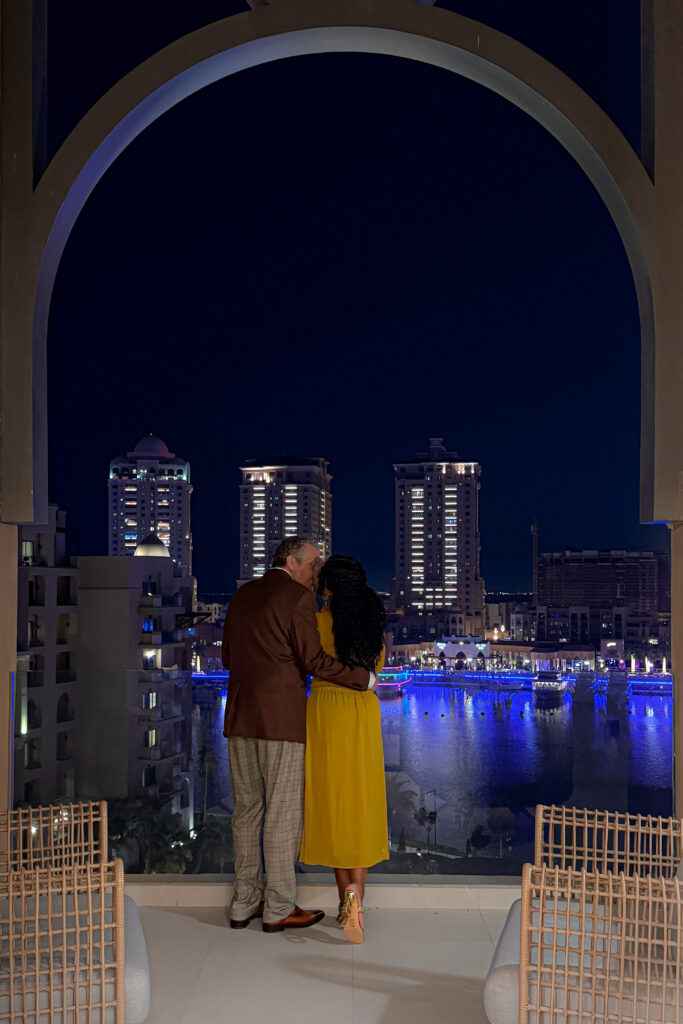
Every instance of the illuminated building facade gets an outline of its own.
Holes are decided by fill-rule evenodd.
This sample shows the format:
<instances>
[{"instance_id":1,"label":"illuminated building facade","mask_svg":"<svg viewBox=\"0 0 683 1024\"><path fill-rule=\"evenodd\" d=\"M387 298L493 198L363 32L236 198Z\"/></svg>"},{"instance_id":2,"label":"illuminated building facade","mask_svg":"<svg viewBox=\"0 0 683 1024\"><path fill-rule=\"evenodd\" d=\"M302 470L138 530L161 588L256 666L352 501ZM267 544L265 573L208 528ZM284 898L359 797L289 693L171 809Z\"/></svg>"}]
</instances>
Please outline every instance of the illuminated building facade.
<instances>
[{"instance_id":1,"label":"illuminated building facade","mask_svg":"<svg viewBox=\"0 0 683 1024\"><path fill-rule=\"evenodd\" d=\"M101 799L106 797L163 799L188 829L192 827L193 795L189 769L192 750L192 692L190 635L195 579L179 576L166 546L152 534L137 547L133 557L79 557L79 696L78 795L85 799Z\"/></svg>"},{"instance_id":2,"label":"illuminated building facade","mask_svg":"<svg viewBox=\"0 0 683 1024\"><path fill-rule=\"evenodd\" d=\"M189 462L175 456L159 438L150 435L143 438L126 457L120 456L110 462L109 483L109 555L132 555L141 541L153 532L164 544L181 576L190 576L192 571L192 538L190 526L190 498L192 493Z\"/></svg>"},{"instance_id":3,"label":"illuminated building facade","mask_svg":"<svg viewBox=\"0 0 683 1024\"><path fill-rule=\"evenodd\" d=\"M537 564L538 592L536 615L538 638L549 641L592 642L597 648L603 639L625 640L630 650L644 644L667 651L671 604L669 555L662 551L591 550L568 550L561 552L542 553Z\"/></svg>"},{"instance_id":4,"label":"illuminated building facade","mask_svg":"<svg viewBox=\"0 0 683 1024\"><path fill-rule=\"evenodd\" d=\"M270 567L274 551L285 536L304 535L318 546L323 560L331 554L331 477L328 471L328 462L322 458L277 457L262 461L249 460L241 467L242 481L240 488L240 577L238 585L260 576Z\"/></svg>"},{"instance_id":5,"label":"illuminated building facade","mask_svg":"<svg viewBox=\"0 0 683 1024\"><path fill-rule=\"evenodd\" d=\"M21 525L18 529L18 583L17 656L14 697L14 801L18 804L46 804L74 798L77 792L76 737L78 702L77 662L78 656L78 571L66 551L66 513L50 504L46 525Z\"/></svg>"},{"instance_id":6,"label":"illuminated building facade","mask_svg":"<svg viewBox=\"0 0 683 1024\"><path fill-rule=\"evenodd\" d=\"M478 521L478 503L481 469L479 463L462 461L456 453L447 451L441 438L430 438L430 450L415 461L395 463L396 560L395 603L408 614L431 615L450 610L461 611L468 632L481 633L484 623L484 585L480 575L480 539Z\"/></svg>"}]
</instances>

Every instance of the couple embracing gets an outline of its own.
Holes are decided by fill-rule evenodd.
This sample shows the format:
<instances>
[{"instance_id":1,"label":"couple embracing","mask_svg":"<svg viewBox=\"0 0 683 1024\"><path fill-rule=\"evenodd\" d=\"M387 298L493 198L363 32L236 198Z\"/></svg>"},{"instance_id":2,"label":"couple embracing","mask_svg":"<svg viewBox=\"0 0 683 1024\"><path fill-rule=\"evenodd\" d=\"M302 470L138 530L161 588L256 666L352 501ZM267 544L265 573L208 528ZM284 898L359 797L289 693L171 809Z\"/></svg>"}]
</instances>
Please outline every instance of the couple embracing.
<instances>
[{"instance_id":1,"label":"couple embracing","mask_svg":"<svg viewBox=\"0 0 683 1024\"><path fill-rule=\"evenodd\" d=\"M363 942L363 897L368 867L388 857L386 802L379 702L373 693L384 658L384 609L378 596L367 584L364 568L353 558L334 554L321 569L319 549L304 537L285 537L275 553L270 571L240 588L228 607L222 649L223 663L230 673L224 732L228 740L234 807L235 886L230 911L230 927L241 928L260 917L265 933L307 927L324 918L323 910L303 910L296 905L296 861L333 867L339 892L338 921L351 942ZM325 605L316 617L315 588ZM306 699L308 676L313 677L310 698Z\"/></svg>"}]
</instances>

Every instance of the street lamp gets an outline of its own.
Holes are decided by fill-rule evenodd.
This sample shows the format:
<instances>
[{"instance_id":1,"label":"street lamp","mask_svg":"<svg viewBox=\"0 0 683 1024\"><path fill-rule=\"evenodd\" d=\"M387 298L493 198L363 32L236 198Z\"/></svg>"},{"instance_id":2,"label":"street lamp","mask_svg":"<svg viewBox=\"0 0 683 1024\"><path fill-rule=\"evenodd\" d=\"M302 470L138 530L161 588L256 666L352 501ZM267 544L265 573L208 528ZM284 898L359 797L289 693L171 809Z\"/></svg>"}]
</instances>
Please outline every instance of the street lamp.
<instances>
[{"instance_id":1,"label":"street lamp","mask_svg":"<svg viewBox=\"0 0 683 1024\"><path fill-rule=\"evenodd\" d=\"M434 811L430 815L430 819L433 813L434 837L434 845L437 846L437 839L436 822L437 818L436 803L436 789L431 789L433 790L427 791L425 795L433 795L434 799Z\"/></svg>"}]
</instances>

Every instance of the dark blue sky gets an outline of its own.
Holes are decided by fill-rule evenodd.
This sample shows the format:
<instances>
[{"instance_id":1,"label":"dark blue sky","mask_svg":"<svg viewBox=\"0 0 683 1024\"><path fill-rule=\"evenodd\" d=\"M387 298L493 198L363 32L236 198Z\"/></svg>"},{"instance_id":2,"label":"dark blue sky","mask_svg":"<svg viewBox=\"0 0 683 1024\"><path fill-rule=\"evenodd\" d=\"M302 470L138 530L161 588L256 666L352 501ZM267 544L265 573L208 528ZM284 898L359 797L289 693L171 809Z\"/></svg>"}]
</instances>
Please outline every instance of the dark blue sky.
<instances>
[{"instance_id":1,"label":"dark blue sky","mask_svg":"<svg viewBox=\"0 0 683 1024\"><path fill-rule=\"evenodd\" d=\"M238 74L184 102L147 130L112 166L77 221L58 273L50 321L51 498L67 509L87 554L106 551L106 480L109 460L152 431L192 464L195 566L200 592L230 590L238 571L238 464L245 458L287 450L328 457L333 475L334 548L362 558L376 586L387 586L393 571L393 463L425 448L428 435L444 435L449 446L482 463L481 520L483 574L490 590L527 588L531 578L529 522L539 519L542 549L663 545L663 528L638 526L639 342L635 293L624 249L599 196L566 152L535 122L489 91L441 70L387 57L336 54L283 61ZM109 11L77 0L50 13L50 144L53 150L96 97L124 72L179 32L243 7L237 2L114 4ZM639 121L638 2L509 5L509 2L441 3L509 31L557 63L594 95L637 146Z\"/></svg>"}]
</instances>

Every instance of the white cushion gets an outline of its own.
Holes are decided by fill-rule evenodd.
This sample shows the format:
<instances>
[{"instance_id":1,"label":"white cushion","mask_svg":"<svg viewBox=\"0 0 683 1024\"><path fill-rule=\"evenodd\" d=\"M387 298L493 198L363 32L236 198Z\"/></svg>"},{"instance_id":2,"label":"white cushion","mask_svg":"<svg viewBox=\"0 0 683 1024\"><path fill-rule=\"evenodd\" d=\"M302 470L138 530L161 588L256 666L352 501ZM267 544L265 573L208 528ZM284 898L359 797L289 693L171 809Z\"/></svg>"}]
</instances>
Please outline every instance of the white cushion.
<instances>
[{"instance_id":1,"label":"white cushion","mask_svg":"<svg viewBox=\"0 0 683 1024\"><path fill-rule=\"evenodd\" d=\"M146 944L138 909L131 897L124 896L125 972L125 1014L126 1024L141 1024L148 1016L150 1009L150 970Z\"/></svg>"},{"instance_id":2,"label":"white cushion","mask_svg":"<svg viewBox=\"0 0 683 1024\"><path fill-rule=\"evenodd\" d=\"M667 981L662 985L661 968L648 979L646 964L639 964L637 981L627 980L620 984L616 971L606 984L600 977L595 982L595 991L579 992L577 986L568 990L568 1019L563 1012L553 1014L553 1024L566 1024L567 1019L575 1023L578 1008L587 1014L603 1015L606 995L608 1012L616 1018L632 1019L635 1005L636 1018L656 1024L661 1021L683 1023L683 992L680 997L681 1010L675 1010L676 986L672 981L676 965L667 964ZM490 1024L519 1024L519 983L521 900L517 900L511 907L492 958L484 989L484 1008ZM584 965L602 972L618 952L619 938L595 939L606 933L607 920L603 922L604 908L600 907L594 936L591 901L586 901L584 911L587 916L584 949L593 952L584 954ZM559 944L554 953L555 964L561 970L555 975L554 994L552 1001L549 985L551 974L541 970L542 1020L550 1019L550 1005L561 1011L567 1009L565 1005L563 968L566 962L565 949ZM569 945L570 984L576 986L579 961L577 934L570 934ZM557 924L561 929L566 926L567 901L561 901L558 906ZM570 928L577 928L579 904L573 900L569 908ZM545 901L548 928L552 926L554 915L551 901ZM531 983L528 999L532 1005L539 1003L536 985ZM536 977L537 948L532 948L532 977ZM530 1010L528 1024L537 1024L538 1014ZM552 952L544 949L544 964L550 965ZM538 928L538 909L532 911L532 923ZM611 935L618 936L618 927L612 922Z\"/></svg>"},{"instance_id":3,"label":"white cushion","mask_svg":"<svg viewBox=\"0 0 683 1024\"><path fill-rule=\"evenodd\" d=\"M494 952L484 987L484 1008L490 1024L519 1024L519 976L520 952L521 900L517 900L511 906Z\"/></svg>"},{"instance_id":4,"label":"white cushion","mask_svg":"<svg viewBox=\"0 0 683 1024\"><path fill-rule=\"evenodd\" d=\"M113 950L110 944L105 946L105 968L103 973L100 963L100 928L92 928L92 967L87 970L89 930L81 925L81 913L87 909L87 894L79 894L77 906L81 912L76 928L73 894L67 894L63 914L61 897L53 897L50 906L46 895L39 896L38 912L43 929L49 910L54 931L49 949L47 936L41 934L36 971L35 951L31 949L35 932L35 921L25 919L31 914L35 915L35 898L23 900L24 921L21 933L25 945L33 954L22 958L25 974L13 978L14 996L11 1009L18 1019L36 1012L36 986L39 991L36 1024L62 1024L62 982L66 985L68 1005L72 1007L75 995L79 1009L76 1016L68 1018L82 1024L114 1024L114 1007L106 1008L103 1016L98 1007L89 1012L91 985L93 1005L99 1001L103 980L105 1002L112 1002L115 997ZM150 974L146 945L137 907L132 899L124 896L124 956L125 1012L127 1024L141 1024L150 1013ZM8 1016L10 1009L10 972L9 939L6 933L0 942L0 1016ZM78 934L79 945L84 944L78 953L79 971L76 977L76 952L69 948L63 956L61 926L63 920L69 930L68 943ZM8 919L8 900L3 898L0 902L0 918L5 924ZM52 967L52 996L53 1016L50 1015L49 967ZM21 897L15 897L15 914L21 914ZM91 898L94 910L99 908L99 895L94 893ZM111 943L111 929L105 926L105 941ZM111 908L111 894L107 893L106 906ZM13 932L14 942L18 937L17 921Z\"/></svg>"}]
</instances>

